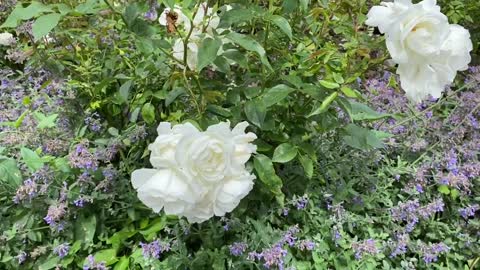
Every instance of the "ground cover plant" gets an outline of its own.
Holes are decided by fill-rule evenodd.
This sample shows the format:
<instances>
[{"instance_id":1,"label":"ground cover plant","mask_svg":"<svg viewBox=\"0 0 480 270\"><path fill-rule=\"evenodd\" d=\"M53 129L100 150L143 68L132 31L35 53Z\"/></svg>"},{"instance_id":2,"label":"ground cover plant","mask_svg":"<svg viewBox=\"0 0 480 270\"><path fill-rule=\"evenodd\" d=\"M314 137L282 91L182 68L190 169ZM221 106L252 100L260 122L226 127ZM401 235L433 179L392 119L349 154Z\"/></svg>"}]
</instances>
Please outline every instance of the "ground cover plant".
<instances>
[{"instance_id":1,"label":"ground cover plant","mask_svg":"<svg viewBox=\"0 0 480 270\"><path fill-rule=\"evenodd\" d=\"M0 251L0 269L451 269L476 269L480 267L480 124L479 1L414 1L320 0L130 1L116 0L23 1L7 0L0 3Z\"/></svg>"}]
</instances>

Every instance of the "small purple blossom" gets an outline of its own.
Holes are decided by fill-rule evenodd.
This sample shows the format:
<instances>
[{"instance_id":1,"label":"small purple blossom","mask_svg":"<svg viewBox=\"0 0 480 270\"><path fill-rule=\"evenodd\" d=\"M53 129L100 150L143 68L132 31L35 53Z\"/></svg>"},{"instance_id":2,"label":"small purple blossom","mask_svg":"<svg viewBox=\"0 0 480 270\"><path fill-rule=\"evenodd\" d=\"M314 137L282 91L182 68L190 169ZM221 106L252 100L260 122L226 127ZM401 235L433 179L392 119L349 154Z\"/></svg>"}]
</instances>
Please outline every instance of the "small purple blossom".
<instances>
[{"instance_id":1,"label":"small purple blossom","mask_svg":"<svg viewBox=\"0 0 480 270\"><path fill-rule=\"evenodd\" d=\"M18 255L17 254L16 258L18 262L18 264L23 264L27 258L27 253L23 251L20 251Z\"/></svg>"},{"instance_id":2,"label":"small purple blossom","mask_svg":"<svg viewBox=\"0 0 480 270\"><path fill-rule=\"evenodd\" d=\"M70 248L70 247L68 243L63 243L53 249L53 253L57 255L61 258L62 258L68 255Z\"/></svg>"},{"instance_id":3,"label":"small purple blossom","mask_svg":"<svg viewBox=\"0 0 480 270\"><path fill-rule=\"evenodd\" d=\"M438 260L438 256L443 253L447 253L450 249L448 246L442 243L438 243L427 245L422 243L419 248L423 258L423 259L427 265Z\"/></svg>"},{"instance_id":4,"label":"small purple blossom","mask_svg":"<svg viewBox=\"0 0 480 270\"><path fill-rule=\"evenodd\" d=\"M302 251L306 250L310 251L314 249L315 247L315 243L309 240L301 240L297 245L298 248Z\"/></svg>"},{"instance_id":5,"label":"small purple blossom","mask_svg":"<svg viewBox=\"0 0 480 270\"><path fill-rule=\"evenodd\" d=\"M376 241L372 239L368 239L360 242L356 242L352 244L352 248L355 252L355 258L357 259L361 259L364 255L368 254L369 255L375 255L379 252L376 246Z\"/></svg>"},{"instance_id":6,"label":"small purple blossom","mask_svg":"<svg viewBox=\"0 0 480 270\"><path fill-rule=\"evenodd\" d=\"M305 196L303 196L301 197L296 200L296 205L295 203L297 210L301 210L305 209L308 203L308 198Z\"/></svg>"},{"instance_id":7,"label":"small purple blossom","mask_svg":"<svg viewBox=\"0 0 480 270\"><path fill-rule=\"evenodd\" d=\"M141 241L140 245L142 248L142 253L145 258L154 258L158 259L162 253L166 252L170 250L170 244L168 243L160 243L160 240L156 240L150 243L142 243Z\"/></svg>"},{"instance_id":8,"label":"small purple blossom","mask_svg":"<svg viewBox=\"0 0 480 270\"><path fill-rule=\"evenodd\" d=\"M89 255L87 258L87 261L85 265L83 265L83 270L107 270L106 262L96 262L93 255Z\"/></svg>"},{"instance_id":9,"label":"small purple blossom","mask_svg":"<svg viewBox=\"0 0 480 270\"><path fill-rule=\"evenodd\" d=\"M245 252L247 248L247 244L242 242L236 242L229 246L230 252L231 255L236 256L241 256Z\"/></svg>"},{"instance_id":10,"label":"small purple blossom","mask_svg":"<svg viewBox=\"0 0 480 270\"><path fill-rule=\"evenodd\" d=\"M467 219L470 217L471 217L475 216L475 212L479 210L480 210L480 205L476 204L468 206L467 207L458 209L459 214L465 219Z\"/></svg>"},{"instance_id":11,"label":"small purple blossom","mask_svg":"<svg viewBox=\"0 0 480 270\"><path fill-rule=\"evenodd\" d=\"M97 160L92 153L91 154L87 147L88 142L87 141L83 141L75 146L75 150L71 152L70 153L68 157L71 166L75 168L94 170L97 170L98 166L98 162Z\"/></svg>"}]
</instances>

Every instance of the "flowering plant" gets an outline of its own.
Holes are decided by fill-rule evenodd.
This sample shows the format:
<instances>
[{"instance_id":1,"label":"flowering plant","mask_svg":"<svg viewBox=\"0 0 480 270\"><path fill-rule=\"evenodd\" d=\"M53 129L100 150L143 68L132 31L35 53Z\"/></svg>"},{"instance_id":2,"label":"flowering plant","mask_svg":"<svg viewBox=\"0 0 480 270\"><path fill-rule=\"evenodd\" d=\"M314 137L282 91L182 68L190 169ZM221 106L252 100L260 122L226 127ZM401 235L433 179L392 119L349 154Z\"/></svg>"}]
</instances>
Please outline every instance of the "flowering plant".
<instances>
[{"instance_id":1,"label":"flowering plant","mask_svg":"<svg viewBox=\"0 0 480 270\"><path fill-rule=\"evenodd\" d=\"M474 269L480 264L479 225L479 91L480 82L479 53L480 30L474 19L480 16L479 1L389 1L227 0L223 1L155 0L18 1L8 0L0 2L0 137L0 269L377 269Z\"/></svg>"}]
</instances>

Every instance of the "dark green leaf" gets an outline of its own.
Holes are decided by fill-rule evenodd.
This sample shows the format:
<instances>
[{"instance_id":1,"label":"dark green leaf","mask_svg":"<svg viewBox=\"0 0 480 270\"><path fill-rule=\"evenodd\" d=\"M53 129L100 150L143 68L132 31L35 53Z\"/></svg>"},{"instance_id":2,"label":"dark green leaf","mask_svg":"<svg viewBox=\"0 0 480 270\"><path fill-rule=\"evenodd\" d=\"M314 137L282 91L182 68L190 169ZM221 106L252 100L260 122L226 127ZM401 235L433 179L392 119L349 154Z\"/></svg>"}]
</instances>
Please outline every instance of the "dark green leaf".
<instances>
[{"instance_id":1,"label":"dark green leaf","mask_svg":"<svg viewBox=\"0 0 480 270\"><path fill-rule=\"evenodd\" d=\"M289 38L290 39L292 39L292 31L291 27L289 23L284 17L277 15L272 15L267 18L271 21L285 33Z\"/></svg>"},{"instance_id":2,"label":"dark green leaf","mask_svg":"<svg viewBox=\"0 0 480 270\"><path fill-rule=\"evenodd\" d=\"M220 40L216 39L209 38L205 38L202 42L198 50L198 62L197 67L199 72L200 71L205 67L209 65L216 59L218 51L223 43Z\"/></svg>"},{"instance_id":3,"label":"dark green leaf","mask_svg":"<svg viewBox=\"0 0 480 270\"><path fill-rule=\"evenodd\" d=\"M281 179L277 175L274 168L271 159L266 156L261 154L257 154L254 159L254 167L258 175L260 180L271 189L274 193L279 191L283 184Z\"/></svg>"},{"instance_id":4,"label":"dark green leaf","mask_svg":"<svg viewBox=\"0 0 480 270\"><path fill-rule=\"evenodd\" d=\"M263 47L254 39L248 36L233 32L230 33L226 35L226 37L238 45L249 51L251 51L256 52L259 56L262 63L270 69L272 69L272 68L266 56L266 53Z\"/></svg>"},{"instance_id":5,"label":"dark green leaf","mask_svg":"<svg viewBox=\"0 0 480 270\"><path fill-rule=\"evenodd\" d=\"M313 176L314 164L312 160L312 159L307 156L306 156L299 154L299 160L304 170L305 174L307 177L308 178L312 178Z\"/></svg>"},{"instance_id":6,"label":"dark green leaf","mask_svg":"<svg viewBox=\"0 0 480 270\"><path fill-rule=\"evenodd\" d=\"M133 81L131 80L129 80L122 84L119 90L119 94L121 98L124 103L128 101L128 97L129 97L130 90L133 84Z\"/></svg>"},{"instance_id":7,"label":"dark green leaf","mask_svg":"<svg viewBox=\"0 0 480 270\"><path fill-rule=\"evenodd\" d=\"M259 127L263 126L266 115L266 106L263 100L261 99L255 99L257 100L252 100L247 102L245 105L244 110L248 120L255 125Z\"/></svg>"},{"instance_id":8,"label":"dark green leaf","mask_svg":"<svg viewBox=\"0 0 480 270\"><path fill-rule=\"evenodd\" d=\"M89 246L93 241L96 229L96 217L97 216L93 215L86 217L82 215L77 218L77 220L75 223L75 240L77 240L81 241L87 246Z\"/></svg>"},{"instance_id":9,"label":"dark green leaf","mask_svg":"<svg viewBox=\"0 0 480 270\"><path fill-rule=\"evenodd\" d=\"M265 94L263 96L263 100L266 106L269 107L276 104L285 98L292 92L295 90L291 88L290 87L283 84L281 84L266 90Z\"/></svg>"}]
</instances>

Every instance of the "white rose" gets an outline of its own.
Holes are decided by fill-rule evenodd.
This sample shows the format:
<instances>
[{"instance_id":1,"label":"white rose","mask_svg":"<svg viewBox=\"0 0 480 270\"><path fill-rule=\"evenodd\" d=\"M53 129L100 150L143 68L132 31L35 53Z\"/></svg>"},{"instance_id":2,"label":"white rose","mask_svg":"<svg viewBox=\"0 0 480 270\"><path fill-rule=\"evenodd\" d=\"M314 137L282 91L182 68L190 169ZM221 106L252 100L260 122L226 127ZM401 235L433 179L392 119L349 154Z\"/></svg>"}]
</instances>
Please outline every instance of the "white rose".
<instances>
[{"instance_id":1,"label":"white rose","mask_svg":"<svg viewBox=\"0 0 480 270\"><path fill-rule=\"evenodd\" d=\"M176 154L176 160L178 164L185 172L198 181L202 181L210 184L221 181L227 176L238 173L243 171L245 162L250 158L250 156L256 149L254 145L249 143L257 137L252 133L245 134L244 130L248 124L245 122L239 124L231 131L229 122L223 122L218 124L210 126L205 132L190 133L178 142Z\"/></svg>"},{"instance_id":2,"label":"white rose","mask_svg":"<svg viewBox=\"0 0 480 270\"><path fill-rule=\"evenodd\" d=\"M11 33L6 32L4 33L0 33L0 45L7 46L9 46L15 44L15 39Z\"/></svg>"},{"instance_id":3,"label":"white rose","mask_svg":"<svg viewBox=\"0 0 480 270\"><path fill-rule=\"evenodd\" d=\"M187 64L191 71L192 70L196 70L197 65L198 61L198 47L197 43L193 40L189 42L187 48ZM173 57L183 63L184 61L184 43L182 39L177 39L174 44L173 49ZM185 67L181 64L177 65L181 68Z\"/></svg>"},{"instance_id":4,"label":"white rose","mask_svg":"<svg viewBox=\"0 0 480 270\"><path fill-rule=\"evenodd\" d=\"M138 198L147 206L157 213L163 208L166 214L180 215L194 207L196 202L198 199L198 194L195 189L191 184L188 178L179 171L172 169L140 169L134 171L132 174L132 185L137 191Z\"/></svg>"},{"instance_id":5,"label":"white rose","mask_svg":"<svg viewBox=\"0 0 480 270\"><path fill-rule=\"evenodd\" d=\"M394 2L384 3L380 6L375 6L368 12L366 24L372 26L377 26L381 32L385 34L387 47L394 62L399 64L397 72L400 76L401 84L409 98L418 102L430 95L439 98L446 85L454 81L457 70L463 70L471 60L469 52L473 49L468 32L462 27L455 25L450 25L446 16L440 12L440 7L436 5L436 0L427 0L414 4L409 0L395 0Z\"/></svg>"},{"instance_id":6,"label":"white rose","mask_svg":"<svg viewBox=\"0 0 480 270\"><path fill-rule=\"evenodd\" d=\"M166 213L184 216L191 222L202 222L215 215L222 216L234 209L239 203L252 189L255 176L246 171L245 164L256 150L256 146L250 143L257 138L254 133L244 133L248 123L244 122L240 123L231 130L229 122L223 122L209 127L206 131L202 132L189 123L172 126L164 122L159 125L157 138L148 148L151 152L150 161L155 169L142 169L132 172L132 184L137 191L139 199L147 206L158 212L163 208Z\"/></svg>"}]
</instances>

